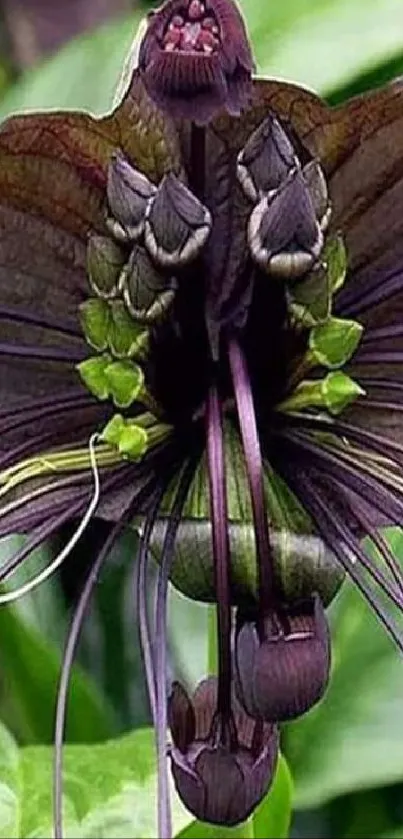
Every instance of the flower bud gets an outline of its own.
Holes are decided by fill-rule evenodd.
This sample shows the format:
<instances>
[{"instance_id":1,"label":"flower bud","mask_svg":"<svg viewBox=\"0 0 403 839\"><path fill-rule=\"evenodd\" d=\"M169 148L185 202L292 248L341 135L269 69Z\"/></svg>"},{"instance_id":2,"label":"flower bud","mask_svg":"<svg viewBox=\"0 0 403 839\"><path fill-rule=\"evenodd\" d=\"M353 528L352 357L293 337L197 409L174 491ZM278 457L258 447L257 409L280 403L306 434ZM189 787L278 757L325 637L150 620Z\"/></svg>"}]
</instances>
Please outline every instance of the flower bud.
<instances>
[{"instance_id":1,"label":"flower bud","mask_svg":"<svg viewBox=\"0 0 403 839\"><path fill-rule=\"evenodd\" d=\"M328 683L330 667L330 635L324 610L319 597L315 595L311 599L272 612L265 618L263 631L259 633L255 621L239 621L236 635L235 654L235 682L238 699L249 715L266 722L291 720L305 713L322 698Z\"/></svg>"},{"instance_id":2,"label":"flower bud","mask_svg":"<svg viewBox=\"0 0 403 839\"><path fill-rule=\"evenodd\" d=\"M179 683L174 684L169 703L169 720L173 741L170 753L173 776L178 793L189 810L198 819L220 825L233 826L247 819L266 793L274 777L278 748L278 732L276 727L255 722L235 702L228 717L224 720L217 711L217 680L212 677L200 683L191 700Z\"/></svg>"},{"instance_id":3,"label":"flower bud","mask_svg":"<svg viewBox=\"0 0 403 839\"><path fill-rule=\"evenodd\" d=\"M242 16L233 0L169 0L160 9L149 15L147 30L140 47L139 66L148 93L157 104L175 117L189 119L199 124L205 124L219 111L225 108L231 115L239 115L241 110L247 105L251 95L251 75L253 68L253 60Z\"/></svg>"}]
</instances>

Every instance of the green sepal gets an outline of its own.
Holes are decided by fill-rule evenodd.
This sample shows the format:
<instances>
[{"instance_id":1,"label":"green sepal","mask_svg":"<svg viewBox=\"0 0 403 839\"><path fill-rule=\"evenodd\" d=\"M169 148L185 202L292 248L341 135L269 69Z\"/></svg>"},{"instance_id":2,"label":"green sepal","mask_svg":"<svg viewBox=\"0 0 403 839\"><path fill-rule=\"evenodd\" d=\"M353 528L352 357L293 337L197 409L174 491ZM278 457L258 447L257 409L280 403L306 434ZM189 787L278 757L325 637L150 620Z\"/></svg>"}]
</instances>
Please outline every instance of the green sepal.
<instances>
[{"instance_id":1,"label":"green sepal","mask_svg":"<svg viewBox=\"0 0 403 839\"><path fill-rule=\"evenodd\" d=\"M112 360L110 354L104 354L99 356L95 356L85 360L77 365L80 376L83 382L91 393L100 400L104 401L108 398L110 390L109 383L106 375L106 371L110 365Z\"/></svg>"},{"instance_id":2,"label":"green sepal","mask_svg":"<svg viewBox=\"0 0 403 839\"><path fill-rule=\"evenodd\" d=\"M87 343L96 350L102 352L108 348L108 340L110 325L110 308L107 301L97 298L91 298L79 306L80 321Z\"/></svg>"},{"instance_id":3,"label":"green sepal","mask_svg":"<svg viewBox=\"0 0 403 839\"><path fill-rule=\"evenodd\" d=\"M148 331L135 322L127 310L122 300L114 300L109 304L110 318L109 323L108 340L109 348L113 355L119 358L129 358L134 357L140 360L145 358L147 354L149 342L149 338Z\"/></svg>"},{"instance_id":4,"label":"green sepal","mask_svg":"<svg viewBox=\"0 0 403 839\"><path fill-rule=\"evenodd\" d=\"M87 248L87 270L89 282L92 289L97 296L106 299L113 298L117 293L119 276L125 262L125 254L111 238L94 234L89 238Z\"/></svg>"},{"instance_id":5,"label":"green sepal","mask_svg":"<svg viewBox=\"0 0 403 839\"><path fill-rule=\"evenodd\" d=\"M323 251L323 257L320 265L309 273L307 277L289 287L287 292L289 312L301 326L309 329L320 323L324 323L330 316L333 296L342 286L345 280L347 265L347 256L342 237L338 235L328 240Z\"/></svg>"},{"instance_id":6,"label":"green sepal","mask_svg":"<svg viewBox=\"0 0 403 839\"><path fill-rule=\"evenodd\" d=\"M339 234L327 241L323 254L323 259L327 266L327 270L330 287L333 295L339 291L343 287L346 277L348 264L347 253L342 236Z\"/></svg>"},{"instance_id":7,"label":"green sepal","mask_svg":"<svg viewBox=\"0 0 403 839\"><path fill-rule=\"evenodd\" d=\"M356 399L360 396L365 395L365 391L352 379L341 371L330 372L324 379L301 381L290 396L277 406L277 410L287 413L293 413L314 407L327 410L332 415L337 416Z\"/></svg>"},{"instance_id":8,"label":"green sepal","mask_svg":"<svg viewBox=\"0 0 403 839\"><path fill-rule=\"evenodd\" d=\"M336 369L343 366L353 355L360 341L363 331L363 327L357 321L335 318L332 317L324 323L316 326L310 331L309 340L309 352L313 361L322 365L330 369Z\"/></svg>"},{"instance_id":9,"label":"green sepal","mask_svg":"<svg viewBox=\"0 0 403 839\"><path fill-rule=\"evenodd\" d=\"M317 269L311 272L306 279L288 289L287 295L288 299L288 308L291 315L300 325L308 329L327 320L330 315L331 309L332 294L326 270L322 264Z\"/></svg>"},{"instance_id":10,"label":"green sepal","mask_svg":"<svg viewBox=\"0 0 403 839\"><path fill-rule=\"evenodd\" d=\"M136 424L136 420L125 420L121 415L117 414L108 422L101 435L101 439L105 442L116 447L123 456L133 460L137 460L142 458L146 452L148 447L148 434L145 429Z\"/></svg>"},{"instance_id":11,"label":"green sepal","mask_svg":"<svg viewBox=\"0 0 403 839\"><path fill-rule=\"evenodd\" d=\"M105 370L105 375L110 394L116 407L121 408L127 408L134 402L139 399L142 393L144 384L144 374L139 366L128 360L122 361L114 361L107 366Z\"/></svg>"}]
</instances>

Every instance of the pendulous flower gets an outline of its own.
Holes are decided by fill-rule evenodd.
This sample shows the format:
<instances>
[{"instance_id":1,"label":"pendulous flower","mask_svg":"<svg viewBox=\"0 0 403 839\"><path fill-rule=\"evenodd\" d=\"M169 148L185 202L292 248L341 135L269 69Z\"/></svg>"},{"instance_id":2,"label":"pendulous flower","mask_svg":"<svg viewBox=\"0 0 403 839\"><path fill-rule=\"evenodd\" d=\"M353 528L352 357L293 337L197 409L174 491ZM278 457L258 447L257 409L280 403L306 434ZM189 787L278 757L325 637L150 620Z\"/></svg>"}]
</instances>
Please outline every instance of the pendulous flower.
<instances>
[{"instance_id":1,"label":"pendulous flower","mask_svg":"<svg viewBox=\"0 0 403 839\"><path fill-rule=\"evenodd\" d=\"M141 536L137 567L140 630L158 745L160 837L170 836L165 737L170 714L173 740L171 759L178 789L193 811L224 824L244 819L269 786L275 767L276 722L301 714L322 697L329 675L330 651L325 611L348 573L402 650L402 630L390 604L403 609L402 571L380 528L403 521L402 360L403 183L401 179L403 86L398 82L332 110L310 92L278 81L251 80L252 60L242 21L232 0L169 0L150 21L126 94L114 112L100 120L79 113L17 116L0 126L0 387L0 534L27 533L26 545L0 569L0 583L65 522L80 519L76 540L92 516L111 522L111 530L83 588L68 638L57 711L56 748L61 751L69 670L86 605L109 550L126 526L137 525ZM190 700L176 688L168 704L165 647L168 580L189 597L217 604L218 668L215 699L201 721L198 694ZM146 563L152 552L160 566L154 622L147 621ZM61 836L61 778L56 776L56 836ZM70 543L45 573L50 574L69 553ZM376 556L362 540L367 535L376 547ZM222 798L213 797L218 772Z\"/></svg>"},{"instance_id":2,"label":"pendulous flower","mask_svg":"<svg viewBox=\"0 0 403 839\"><path fill-rule=\"evenodd\" d=\"M275 726L261 724L251 719L235 702L225 710L217 710L218 688L216 679L210 678L199 684L191 700L179 683L174 684L169 701L169 722L173 739L170 754L176 788L189 809L199 820L230 826L246 820L267 791L273 778L277 758L278 732Z\"/></svg>"}]
</instances>

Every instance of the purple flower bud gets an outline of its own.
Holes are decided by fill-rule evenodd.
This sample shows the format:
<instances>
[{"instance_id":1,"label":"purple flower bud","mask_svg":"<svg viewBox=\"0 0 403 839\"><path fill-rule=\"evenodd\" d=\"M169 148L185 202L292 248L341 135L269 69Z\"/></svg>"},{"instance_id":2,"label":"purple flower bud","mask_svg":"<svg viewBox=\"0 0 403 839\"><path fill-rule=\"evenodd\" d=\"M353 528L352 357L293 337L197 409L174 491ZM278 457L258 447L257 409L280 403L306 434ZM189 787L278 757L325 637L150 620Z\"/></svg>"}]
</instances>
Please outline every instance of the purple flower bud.
<instances>
[{"instance_id":1,"label":"purple flower bud","mask_svg":"<svg viewBox=\"0 0 403 839\"><path fill-rule=\"evenodd\" d=\"M173 776L178 793L189 810L200 820L217 824L232 826L244 821L256 807L269 789L275 771L278 747L278 731L276 727L251 720L235 700L231 712L225 717L217 711L217 680L212 677L200 683L191 700L185 691L178 683L174 684L169 703L169 719L173 742L170 753Z\"/></svg>"},{"instance_id":2,"label":"purple flower bud","mask_svg":"<svg viewBox=\"0 0 403 839\"><path fill-rule=\"evenodd\" d=\"M169 0L158 10L149 16L148 28L141 45L139 57L139 67L149 94L156 103L174 116L189 119L199 124L206 124L220 109L226 109L231 115L238 115L247 105L251 95L251 76L253 68L253 59L242 16L232 0Z\"/></svg>"},{"instance_id":3,"label":"purple flower bud","mask_svg":"<svg viewBox=\"0 0 403 839\"><path fill-rule=\"evenodd\" d=\"M235 675L237 696L247 713L253 717L267 722L291 720L303 714L321 699L327 686L330 668L330 636L326 617L320 598L316 595L310 599L271 613L264 619L264 628L261 639L255 622L247 621L240 623L237 630L235 653Z\"/></svg>"}]
</instances>

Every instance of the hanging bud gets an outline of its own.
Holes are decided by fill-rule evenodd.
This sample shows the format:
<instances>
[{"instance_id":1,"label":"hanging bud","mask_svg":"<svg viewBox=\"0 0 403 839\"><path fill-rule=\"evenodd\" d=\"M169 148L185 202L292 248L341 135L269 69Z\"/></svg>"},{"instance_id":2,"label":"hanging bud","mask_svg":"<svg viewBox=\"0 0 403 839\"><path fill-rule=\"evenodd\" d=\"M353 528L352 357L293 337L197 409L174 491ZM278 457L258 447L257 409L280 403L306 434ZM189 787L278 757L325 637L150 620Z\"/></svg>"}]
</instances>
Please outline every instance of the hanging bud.
<instances>
[{"instance_id":1,"label":"hanging bud","mask_svg":"<svg viewBox=\"0 0 403 839\"><path fill-rule=\"evenodd\" d=\"M238 699L249 715L267 722L291 720L305 713L322 698L328 683L330 667L330 637L326 616L320 599L316 594L311 599L269 614L264 621L264 630L259 634L255 621L238 620L235 649L235 680Z\"/></svg>"},{"instance_id":2,"label":"hanging bud","mask_svg":"<svg viewBox=\"0 0 403 839\"><path fill-rule=\"evenodd\" d=\"M128 311L137 323L151 326L162 321L172 305L175 296L176 280L166 276L157 270L146 251L143 247L135 245L128 260L121 274L119 282L119 290L122 294Z\"/></svg>"},{"instance_id":3,"label":"hanging bud","mask_svg":"<svg viewBox=\"0 0 403 839\"><path fill-rule=\"evenodd\" d=\"M169 720L173 741L170 753L173 776L177 790L186 806L195 817L203 821L228 826L232 826L246 820L267 792L273 779L276 766L278 747L278 732L275 726L258 723L247 716L235 700L232 710L224 720L217 711L217 679L212 677L199 684L191 701L184 690L178 683L174 684L169 703Z\"/></svg>"},{"instance_id":4,"label":"hanging bud","mask_svg":"<svg viewBox=\"0 0 403 839\"><path fill-rule=\"evenodd\" d=\"M182 267L197 258L209 235L212 223L210 212L174 174L168 174L163 178L155 198L148 207L145 228L145 244L155 262L164 267Z\"/></svg>"},{"instance_id":5,"label":"hanging bud","mask_svg":"<svg viewBox=\"0 0 403 839\"><path fill-rule=\"evenodd\" d=\"M237 176L247 197L255 204L264 196L269 196L283 184L291 170L300 167L299 162L292 145L285 132L278 121L274 116L269 116L253 133L238 157L237 166Z\"/></svg>"},{"instance_id":6,"label":"hanging bud","mask_svg":"<svg viewBox=\"0 0 403 839\"><path fill-rule=\"evenodd\" d=\"M109 166L107 184L107 196L109 208L112 216L107 219L108 228L116 240L124 242L137 240L143 234L147 205L156 192L156 187L139 171L131 166L124 156L120 154L115 154Z\"/></svg>"},{"instance_id":7,"label":"hanging bud","mask_svg":"<svg viewBox=\"0 0 403 839\"><path fill-rule=\"evenodd\" d=\"M242 16L233 0L169 0L160 9L149 15L147 30L140 47L139 58L139 68L149 95L161 107L175 117L189 119L198 124L206 124L219 110L226 109L230 114L238 116L247 105L251 96L253 60Z\"/></svg>"}]
</instances>

